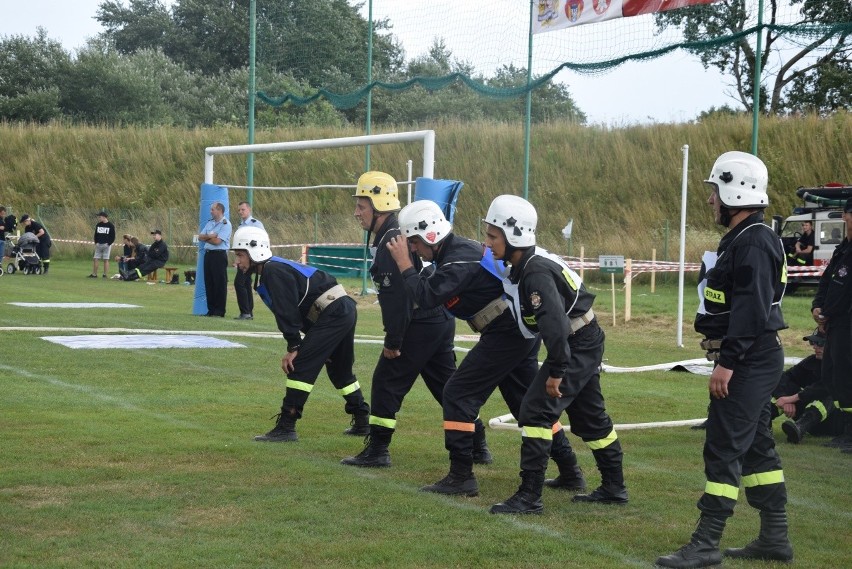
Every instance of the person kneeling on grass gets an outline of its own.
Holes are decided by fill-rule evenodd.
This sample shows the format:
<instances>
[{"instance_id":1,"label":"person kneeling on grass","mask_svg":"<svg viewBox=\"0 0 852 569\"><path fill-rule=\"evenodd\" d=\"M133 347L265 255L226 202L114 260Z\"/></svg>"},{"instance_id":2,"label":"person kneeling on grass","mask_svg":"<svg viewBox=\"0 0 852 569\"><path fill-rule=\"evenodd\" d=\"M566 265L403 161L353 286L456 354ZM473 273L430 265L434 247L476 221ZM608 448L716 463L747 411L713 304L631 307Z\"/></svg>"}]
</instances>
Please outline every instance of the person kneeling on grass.
<instances>
[{"instance_id":1,"label":"person kneeling on grass","mask_svg":"<svg viewBox=\"0 0 852 569\"><path fill-rule=\"evenodd\" d=\"M324 365L332 383L345 400L345 412L353 416L352 425L365 424L371 410L353 373L354 357L354 337L357 315L355 302L331 275L320 270L272 255L268 234L263 229L245 225L235 232L232 241L238 270L250 275L254 274L254 289L274 315L278 327L287 342L287 351L280 366L287 375L285 394L274 428L265 434L256 436L255 441L274 442L298 441L295 422L302 417L304 406ZM344 434L361 435L365 434L351 427Z\"/></svg>"},{"instance_id":2,"label":"person kneeling on grass","mask_svg":"<svg viewBox=\"0 0 852 569\"><path fill-rule=\"evenodd\" d=\"M121 280L130 281L142 278L157 269L164 267L169 258L169 253L167 244L162 239L162 233L160 229L156 229L150 233L154 236L154 242L148 247L144 262L133 270L124 273Z\"/></svg>"}]
</instances>

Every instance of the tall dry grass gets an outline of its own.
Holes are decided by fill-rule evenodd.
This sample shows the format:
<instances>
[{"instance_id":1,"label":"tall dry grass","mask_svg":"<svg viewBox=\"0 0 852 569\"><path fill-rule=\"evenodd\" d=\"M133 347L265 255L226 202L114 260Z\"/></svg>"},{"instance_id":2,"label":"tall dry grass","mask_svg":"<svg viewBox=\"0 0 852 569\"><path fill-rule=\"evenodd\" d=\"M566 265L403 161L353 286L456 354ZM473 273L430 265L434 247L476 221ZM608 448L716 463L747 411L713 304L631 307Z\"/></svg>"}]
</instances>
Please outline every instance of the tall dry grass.
<instances>
[{"instance_id":1,"label":"tall dry grass","mask_svg":"<svg viewBox=\"0 0 852 569\"><path fill-rule=\"evenodd\" d=\"M705 204L707 193L702 182L717 154L727 150L750 150L752 122L750 117L722 117L696 124L611 127L555 124L536 125L532 130L529 196L540 212L540 243L565 254L567 245L560 232L570 217L575 221L571 246L575 255L583 245L587 255L620 254L635 258L649 258L652 247L674 258L679 238L682 146L689 145L687 250L693 261L719 237ZM197 221L199 185L203 180L204 147L246 143L246 132L234 128L196 129L1 124L0 135L0 201L17 214L42 210L55 238L90 239L96 209L136 212L124 217L132 231L140 232L151 225L172 225L171 243L189 243ZM464 180L456 221L457 232L474 237L481 235L479 221L493 197L502 193L521 193L523 178L523 125L450 123L432 127L423 125L395 130L435 129L436 133L435 177ZM829 117L762 118L760 122L759 154L770 168L770 214L787 215L796 201L794 189L802 185L815 185L831 181L852 182L852 114L842 113ZM266 222L274 238L288 243L322 241L360 241L361 235L351 218L351 190L324 190L307 192L255 191L255 213ZM278 186L354 183L366 164L363 148L352 148L255 155L255 185ZM404 180L407 160L413 161L415 175L422 170L422 151L418 143L374 146L371 150L371 168L385 170ZM361 129L291 128L256 132L257 143L362 135ZM216 157L215 182L244 186L247 169L244 156ZM245 198L245 190L231 190L232 202ZM80 210L80 214L61 213L56 207Z\"/></svg>"}]
</instances>

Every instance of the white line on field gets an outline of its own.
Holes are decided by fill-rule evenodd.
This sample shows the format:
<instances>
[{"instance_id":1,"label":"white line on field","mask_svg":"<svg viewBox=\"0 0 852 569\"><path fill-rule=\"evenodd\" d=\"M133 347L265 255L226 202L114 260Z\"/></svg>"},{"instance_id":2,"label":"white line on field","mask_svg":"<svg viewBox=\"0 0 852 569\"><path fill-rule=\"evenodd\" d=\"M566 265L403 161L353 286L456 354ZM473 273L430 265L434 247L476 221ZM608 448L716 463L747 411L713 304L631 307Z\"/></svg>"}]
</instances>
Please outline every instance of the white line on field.
<instances>
[{"instance_id":1,"label":"white line on field","mask_svg":"<svg viewBox=\"0 0 852 569\"><path fill-rule=\"evenodd\" d=\"M0 371L14 374L31 380L40 381L64 389L73 390L84 394L96 400L111 404L122 409L139 413L185 428L198 429L202 428L200 425L177 418L171 415L150 411L127 402L121 399L101 392L88 386L70 383L51 376L36 374L16 367L0 364Z\"/></svg>"}]
</instances>

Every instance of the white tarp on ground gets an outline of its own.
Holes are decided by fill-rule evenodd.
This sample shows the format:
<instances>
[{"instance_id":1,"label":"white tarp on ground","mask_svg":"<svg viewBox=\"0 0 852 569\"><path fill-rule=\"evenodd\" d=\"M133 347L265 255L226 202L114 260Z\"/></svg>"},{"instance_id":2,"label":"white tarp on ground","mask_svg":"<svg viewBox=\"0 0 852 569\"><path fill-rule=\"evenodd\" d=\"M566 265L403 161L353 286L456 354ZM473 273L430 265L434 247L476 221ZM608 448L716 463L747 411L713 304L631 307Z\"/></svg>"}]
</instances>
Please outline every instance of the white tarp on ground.
<instances>
[{"instance_id":1,"label":"white tarp on ground","mask_svg":"<svg viewBox=\"0 0 852 569\"><path fill-rule=\"evenodd\" d=\"M24 307L45 308L122 308L139 308L139 305L116 303L43 303L21 302L10 302L7 304Z\"/></svg>"},{"instance_id":2,"label":"white tarp on ground","mask_svg":"<svg viewBox=\"0 0 852 569\"><path fill-rule=\"evenodd\" d=\"M157 335L134 334L132 335L92 335L70 336L46 336L41 339L73 349L142 349L165 348L244 348L244 345L213 337L197 335L173 335L169 334Z\"/></svg>"}]
</instances>

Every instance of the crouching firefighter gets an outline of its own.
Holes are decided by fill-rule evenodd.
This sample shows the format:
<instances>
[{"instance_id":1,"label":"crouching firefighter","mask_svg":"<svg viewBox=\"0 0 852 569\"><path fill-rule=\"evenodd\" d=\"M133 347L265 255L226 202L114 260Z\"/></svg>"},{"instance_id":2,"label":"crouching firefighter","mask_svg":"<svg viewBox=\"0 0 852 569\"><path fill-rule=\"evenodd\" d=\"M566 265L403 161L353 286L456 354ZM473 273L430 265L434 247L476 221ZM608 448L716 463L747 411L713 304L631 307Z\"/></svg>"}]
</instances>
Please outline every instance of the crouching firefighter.
<instances>
[{"instance_id":1,"label":"crouching firefighter","mask_svg":"<svg viewBox=\"0 0 852 569\"><path fill-rule=\"evenodd\" d=\"M520 486L517 492L505 501L492 506L491 513L525 514L542 512L543 506L541 500L546 468L553 438L551 427L565 410L569 419L572 432L582 438L591 450L602 479L600 487L588 494L576 494L571 501L607 504L625 504L629 501L622 470L622 449L612 422L606 411L600 384L600 369L604 348L604 332L598 325L592 306L596 296L586 289L578 275L559 258L536 246L537 211L529 202L517 196L503 195L493 199L486 215L486 245L491 248L495 259L501 259L511 266L509 280L519 286L517 293L524 325L532 332L538 332L547 351L547 357L524 395L517 420L522 432Z\"/></svg>"},{"instance_id":2,"label":"crouching firefighter","mask_svg":"<svg viewBox=\"0 0 852 569\"><path fill-rule=\"evenodd\" d=\"M658 566L678 568L705 567L721 563L720 540L728 518L733 515L741 482L749 505L759 510L761 523L758 538L742 548L725 549L724 557L792 561L793 552L789 541L786 510L787 493L780 459L776 451L771 428L771 398L783 370L784 353L777 331L786 327L780 307L786 283L785 253L780 239L764 222L763 210L768 206L768 172L762 160L750 154L734 151L722 154L716 161L706 182L712 189L708 202L713 210L715 222L729 229L721 239L716 254L705 253L699 278L700 305L694 326L696 331L705 336L702 345L715 365L709 381L710 400L703 454L707 483L698 504L701 515L690 542L671 554L656 559Z\"/></svg>"},{"instance_id":3,"label":"crouching firefighter","mask_svg":"<svg viewBox=\"0 0 852 569\"><path fill-rule=\"evenodd\" d=\"M323 365L332 383L345 400L345 412L354 416L350 423L365 423L370 411L353 372L354 356L354 334L357 316L355 303L333 277L322 271L295 262L272 256L268 234L263 229L249 226L240 228L234 233L232 249L235 253L238 270L254 275L254 289L274 315L278 327L287 343L287 351L280 366L287 375L285 395L274 428L266 434L256 436L255 441L278 442L297 440L296 421L302 417L303 409Z\"/></svg>"}]
</instances>

